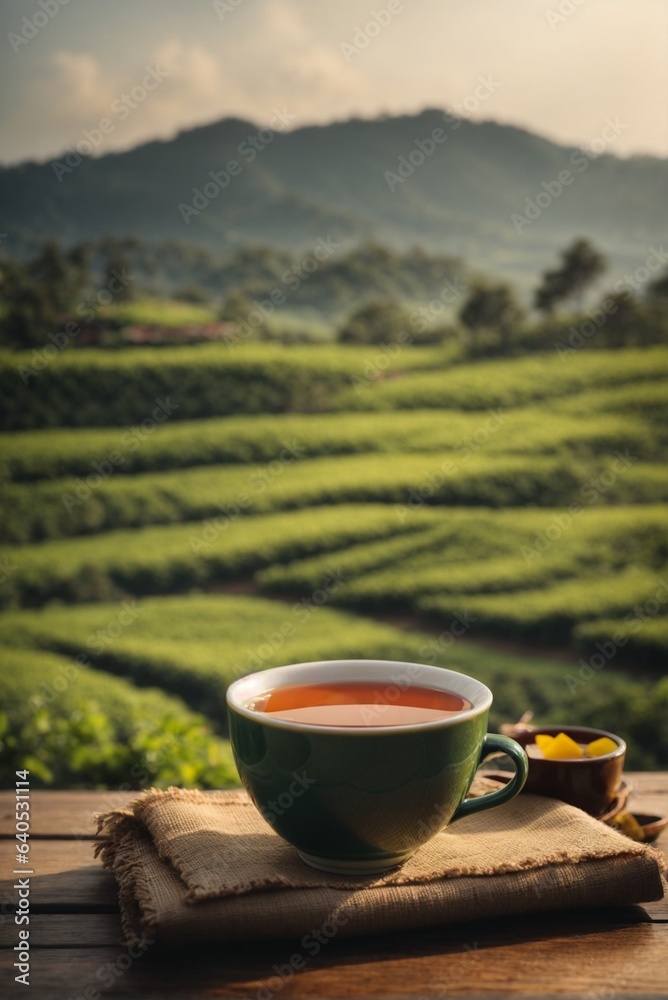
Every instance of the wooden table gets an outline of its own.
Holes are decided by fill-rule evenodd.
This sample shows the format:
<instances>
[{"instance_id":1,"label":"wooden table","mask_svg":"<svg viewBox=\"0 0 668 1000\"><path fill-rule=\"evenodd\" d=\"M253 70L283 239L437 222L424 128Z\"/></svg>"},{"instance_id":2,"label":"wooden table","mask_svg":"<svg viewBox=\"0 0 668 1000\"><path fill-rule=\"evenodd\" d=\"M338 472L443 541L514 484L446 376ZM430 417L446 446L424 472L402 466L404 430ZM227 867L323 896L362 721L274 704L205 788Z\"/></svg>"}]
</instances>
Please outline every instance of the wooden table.
<instances>
[{"instance_id":1,"label":"wooden table","mask_svg":"<svg viewBox=\"0 0 668 1000\"><path fill-rule=\"evenodd\" d=\"M124 804L130 795L110 792L32 792L30 933L31 965L29 989L13 981L18 928L12 914L17 902L15 882L14 791L0 793L0 850L3 882L0 888L0 942L2 961L2 997L23 996L48 1000L97 1000L108 997L189 1000L201 997L245 997L263 1000L298 998L413 998L441 1000L454 996L507 998L564 996L621 1000L629 996L668 997L668 902L608 910L590 910L475 923L354 940L332 940L306 967L287 981L278 981L272 966L285 964L294 950L290 942L260 943L166 954L154 949L132 960L121 943L115 881L93 857L92 812ZM668 773L630 774L635 811L668 815ZM668 849L666 834L658 846Z\"/></svg>"}]
</instances>

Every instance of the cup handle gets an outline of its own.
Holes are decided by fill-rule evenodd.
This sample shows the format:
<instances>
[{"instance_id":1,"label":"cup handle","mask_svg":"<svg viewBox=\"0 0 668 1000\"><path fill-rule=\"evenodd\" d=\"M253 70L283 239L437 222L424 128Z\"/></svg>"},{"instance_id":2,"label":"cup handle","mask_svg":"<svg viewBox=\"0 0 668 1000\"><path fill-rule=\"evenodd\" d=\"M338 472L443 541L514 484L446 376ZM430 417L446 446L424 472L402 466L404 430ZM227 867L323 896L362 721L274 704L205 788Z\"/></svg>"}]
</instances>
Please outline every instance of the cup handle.
<instances>
[{"instance_id":1,"label":"cup handle","mask_svg":"<svg viewBox=\"0 0 668 1000\"><path fill-rule=\"evenodd\" d=\"M499 805L510 800L520 792L526 781L528 773L528 759L524 750L518 743L506 736L494 734L487 734L484 738L478 766L493 752L501 752L507 754L515 764L515 774L505 786L497 790L478 797L468 799L461 803L452 818L451 822L474 813Z\"/></svg>"}]
</instances>

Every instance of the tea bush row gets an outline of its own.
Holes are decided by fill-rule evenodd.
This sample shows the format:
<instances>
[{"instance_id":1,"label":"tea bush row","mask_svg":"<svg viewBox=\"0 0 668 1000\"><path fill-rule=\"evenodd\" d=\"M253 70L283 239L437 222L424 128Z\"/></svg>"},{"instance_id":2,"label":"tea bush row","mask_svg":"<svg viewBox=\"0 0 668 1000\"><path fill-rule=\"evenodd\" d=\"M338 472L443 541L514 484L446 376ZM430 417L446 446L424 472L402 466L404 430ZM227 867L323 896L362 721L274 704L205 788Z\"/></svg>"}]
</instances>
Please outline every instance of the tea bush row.
<instances>
[{"instance_id":1,"label":"tea bush row","mask_svg":"<svg viewBox=\"0 0 668 1000\"><path fill-rule=\"evenodd\" d=\"M652 381L640 380L612 388L591 388L575 395L549 401L551 412L564 415L585 416L588 420L606 413L622 413L632 417L640 418L664 428L668 421L668 381L661 378Z\"/></svg>"},{"instance_id":2,"label":"tea bush row","mask_svg":"<svg viewBox=\"0 0 668 1000\"><path fill-rule=\"evenodd\" d=\"M227 519L278 510L301 509L325 504L382 503L395 505L397 524L425 504L502 507L507 506L566 506L572 503L656 502L668 495L668 469L657 465L632 462L612 455L588 460L557 456L439 452L359 455L303 460L288 452L285 460L261 465L198 467L187 470L90 480L66 479L34 484L6 484L0 491L0 542L23 542L165 523L220 517Z\"/></svg>"},{"instance_id":3,"label":"tea bush row","mask_svg":"<svg viewBox=\"0 0 668 1000\"><path fill-rule=\"evenodd\" d=\"M620 386L640 380L664 380L668 375L668 348L657 347L646 349L629 349L617 351L583 352L563 359L554 353L507 360L498 360L459 365L446 372L412 373L401 379L379 381L363 389L355 388L340 395L336 403L339 409L375 410L411 409L424 407L476 410L491 407L511 407L564 396L592 388Z\"/></svg>"},{"instance_id":4,"label":"tea bush row","mask_svg":"<svg viewBox=\"0 0 668 1000\"><path fill-rule=\"evenodd\" d=\"M99 348L57 351L51 345L41 352L0 352L0 426L8 430L63 426L82 427L150 423L155 408L166 402L168 420L182 420L245 413L311 412L331 408L338 393L376 365L383 349L335 346L287 347L271 345L234 345L217 344L158 349L107 350ZM405 349L397 354L387 354L387 368L409 370L413 367L432 368L449 364L449 355L439 349ZM162 412L154 420L164 422Z\"/></svg>"},{"instance_id":5,"label":"tea bush row","mask_svg":"<svg viewBox=\"0 0 668 1000\"><path fill-rule=\"evenodd\" d=\"M398 566L369 572L347 584L344 594L346 603L374 610L406 607L407 601L414 605L420 597L440 594L463 595L506 593L534 588L543 588L562 580L613 574L629 565L660 569L668 557L668 517L665 509L651 510L646 519L635 509L611 508L611 518L590 509L569 525L552 545L545 530L568 522L565 512L553 516L527 545L527 539L510 553L474 557L472 551L463 560L461 550L452 553L448 545L408 557Z\"/></svg>"},{"instance_id":6,"label":"tea bush row","mask_svg":"<svg viewBox=\"0 0 668 1000\"><path fill-rule=\"evenodd\" d=\"M533 535L559 512L552 510L538 511L531 509L492 510L487 508L450 508L446 510L431 507L417 510L402 523L416 526L420 529L397 539L354 543L337 555L337 564L347 579L339 600L346 601L351 588L364 583L370 574L388 567L388 576L400 579L406 566L423 557L431 568L485 560L498 556L517 556L522 544L528 544ZM316 555L284 564L272 565L257 572L254 578L265 591L299 593L317 586L327 568L327 556ZM412 608L412 594L410 603L403 606Z\"/></svg>"},{"instance_id":7,"label":"tea bush row","mask_svg":"<svg viewBox=\"0 0 668 1000\"><path fill-rule=\"evenodd\" d=\"M656 568L668 561L668 507L661 505L641 506L592 506L573 517L567 510L514 509L500 510L461 508L415 512L423 525L425 514L431 514L431 525L392 542L358 542L339 554L336 562L347 577L340 599L376 609L383 604L414 608L416 599L426 594L455 593L525 589L526 585L543 586L560 577L574 576L588 568L608 572L632 562ZM301 592L317 585L326 568L326 557L318 555L283 565L274 565L257 572L256 581L269 592Z\"/></svg>"},{"instance_id":8,"label":"tea bush row","mask_svg":"<svg viewBox=\"0 0 668 1000\"><path fill-rule=\"evenodd\" d=\"M270 345L242 345L232 350L221 344L179 348L112 350L63 350L50 361L25 353L0 353L0 425L8 430L64 426L83 427L148 423L158 402L168 400L170 421L266 412L435 408L480 409L520 405L588 389L668 376L668 349L657 348L591 352L563 359L554 354L453 366L446 350L405 347L397 351L379 347L363 348L335 346L285 347Z\"/></svg>"},{"instance_id":9,"label":"tea bush row","mask_svg":"<svg viewBox=\"0 0 668 1000\"><path fill-rule=\"evenodd\" d=\"M348 502L380 502L405 506L405 510L396 512L397 523L427 501L436 503L506 505L529 504L566 504L572 500L586 470L578 474L561 458L471 455L465 458L449 453L393 455L391 461L381 455L361 455L300 461L292 454L274 465L196 468L185 471L114 477L89 486L70 479L31 485L6 485L0 495L1 526L0 539L4 542L23 542L132 527L219 517L227 520L254 513Z\"/></svg>"},{"instance_id":10,"label":"tea bush row","mask_svg":"<svg viewBox=\"0 0 668 1000\"><path fill-rule=\"evenodd\" d=\"M577 578L558 581L546 587L500 594L448 595L425 597L418 600L417 607L427 615L442 621L458 612L471 617L477 630L565 645L571 642L575 626L589 619L627 617L632 620L644 606L657 604L664 616L668 610L668 567L655 571L631 565L612 575L583 575Z\"/></svg>"},{"instance_id":11,"label":"tea bush row","mask_svg":"<svg viewBox=\"0 0 668 1000\"><path fill-rule=\"evenodd\" d=\"M332 567L336 569L335 552L358 540L380 538L420 529L431 515L420 510L407 524L401 526L391 506L369 505L324 506L295 514L291 512L237 519L222 515L209 521L104 533L96 536L49 541L33 545L0 547L0 606L38 606L56 598L62 602L102 600L125 594L148 594L180 592L218 582L250 576L256 569L318 553L332 553Z\"/></svg>"},{"instance_id":12,"label":"tea bush row","mask_svg":"<svg viewBox=\"0 0 668 1000\"><path fill-rule=\"evenodd\" d=\"M652 601L668 566L668 509L664 506L590 507L574 518L562 510L451 510L439 512L433 526L394 541L388 550L386 542L359 542L338 555L337 563L346 580L332 599L337 605L384 614L426 613L445 625L458 614L466 614L472 624L471 634L498 632L568 646L574 624L612 612L632 615L638 601ZM255 578L265 592L300 594L317 585L327 568L324 558L316 556L258 571ZM659 643L647 644L646 661L655 667L662 663ZM665 605L658 606L662 615L668 610L668 582Z\"/></svg>"},{"instance_id":13,"label":"tea bush row","mask_svg":"<svg viewBox=\"0 0 668 1000\"><path fill-rule=\"evenodd\" d=\"M668 617L652 615L653 604L650 608L642 609L642 615L632 614L628 617L617 619L599 619L579 625L575 630L575 638L578 646L585 657L596 657L598 662L602 656L606 661L619 660L625 665L631 664L637 667L661 665L664 669L668 659Z\"/></svg>"},{"instance_id":14,"label":"tea bush row","mask_svg":"<svg viewBox=\"0 0 668 1000\"><path fill-rule=\"evenodd\" d=\"M290 447L302 458L372 452L456 451L463 456L472 452L556 453L563 450L580 456L629 449L636 457L651 458L662 454L662 444L649 420L608 412L588 415L586 422L577 414L551 412L529 407L492 413L423 410L375 413L297 414L254 415L168 423L152 429L84 428L16 432L0 435L0 480L30 481L67 476L89 477L100 473L122 475L225 463L269 463Z\"/></svg>"}]
</instances>

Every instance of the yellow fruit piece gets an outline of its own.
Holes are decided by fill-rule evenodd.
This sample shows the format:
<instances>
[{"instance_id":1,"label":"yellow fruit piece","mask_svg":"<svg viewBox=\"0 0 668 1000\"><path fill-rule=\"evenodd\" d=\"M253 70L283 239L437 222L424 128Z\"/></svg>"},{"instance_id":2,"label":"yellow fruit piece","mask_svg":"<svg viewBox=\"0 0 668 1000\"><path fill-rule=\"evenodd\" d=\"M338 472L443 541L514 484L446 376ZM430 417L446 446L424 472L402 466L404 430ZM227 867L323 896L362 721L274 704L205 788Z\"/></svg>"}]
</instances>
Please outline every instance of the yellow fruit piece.
<instances>
[{"instance_id":1,"label":"yellow fruit piece","mask_svg":"<svg viewBox=\"0 0 668 1000\"><path fill-rule=\"evenodd\" d=\"M554 741L554 737L550 735L546 734L536 734L535 738L535 742L539 749L544 752Z\"/></svg>"},{"instance_id":2,"label":"yellow fruit piece","mask_svg":"<svg viewBox=\"0 0 668 1000\"><path fill-rule=\"evenodd\" d=\"M543 755L545 759L570 759L584 757L584 750L570 737L561 731L552 741L550 745L543 750Z\"/></svg>"},{"instance_id":3,"label":"yellow fruit piece","mask_svg":"<svg viewBox=\"0 0 668 1000\"><path fill-rule=\"evenodd\" d=\"M588 756L595 757L611 753L618 749L618 745L615 741L608 737L601 737L588 744L586 748L586 753Z\"/></svg>"},{"instance_id":4,"label":"yellow fruit piece","mask_svg":"<svg viewBox=\"0 0 668 1000\"><path fill-rule=\"evenodd\" d=\"M642 827L631 813L627 812L622 812L613 817L612 822L621 832L625 834L633 840L642 842L645 838L644 831Z\"/></svg>"}]
</instances>

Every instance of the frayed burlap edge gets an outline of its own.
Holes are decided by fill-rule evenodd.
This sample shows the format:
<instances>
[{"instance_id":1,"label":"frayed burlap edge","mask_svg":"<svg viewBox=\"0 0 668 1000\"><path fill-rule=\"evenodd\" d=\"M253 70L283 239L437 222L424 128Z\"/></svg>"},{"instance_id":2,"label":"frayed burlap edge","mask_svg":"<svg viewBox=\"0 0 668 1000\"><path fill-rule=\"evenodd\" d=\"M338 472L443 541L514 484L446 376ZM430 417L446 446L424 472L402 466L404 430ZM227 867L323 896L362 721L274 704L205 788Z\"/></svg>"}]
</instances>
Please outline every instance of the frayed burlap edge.
<instances>
[{"instance_id":1,"label":"frayed burlap edge","mask_svg":"<svg viewBox=\"0 0 668 1000\"><path fill-rule=\"evenodd\" d=\"M142 861L140 846L142 842L150 840L144 827L138 824L131 813L120 815L120 809L117 814L110 813L106 816L113 821L113 837L95 845L94 857L100 857L104 868L112 872L118 884L122 931L126 943L148 947L156 941L151 929L157 925L157 913L152 905L150 888Z\"/></svg>"}]
</instances>

